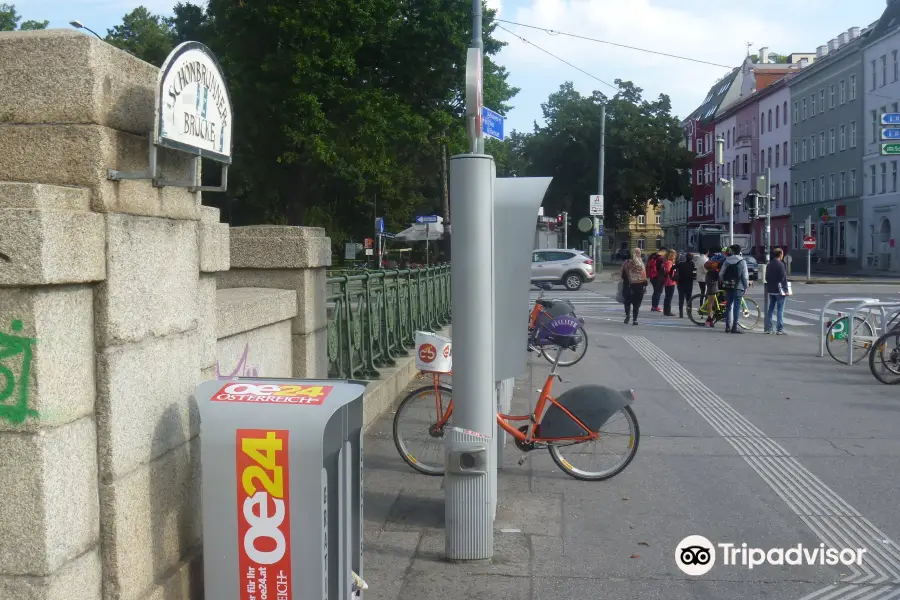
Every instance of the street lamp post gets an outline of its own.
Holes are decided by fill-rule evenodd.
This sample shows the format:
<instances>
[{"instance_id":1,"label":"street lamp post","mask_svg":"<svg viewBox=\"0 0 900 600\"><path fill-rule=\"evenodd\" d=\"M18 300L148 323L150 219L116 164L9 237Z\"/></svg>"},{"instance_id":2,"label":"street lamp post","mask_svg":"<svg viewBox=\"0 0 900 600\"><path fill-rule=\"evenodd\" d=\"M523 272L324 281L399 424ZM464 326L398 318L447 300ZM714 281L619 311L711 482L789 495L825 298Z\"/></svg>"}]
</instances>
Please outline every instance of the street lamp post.
<instances>
[{"instance_id":1,"label":"street lamp post","mask_svg":"<svg viewBox=\"0 0 900 600\"><path fill-rule=\"evenodd\" d=\"M69 24L77 29L83 29L93 34L99 39L103 40L102 36L101 36L91 29L82 24L80 21L74 20L69 22Z\"/></svg>"},{"instance_id":2,"label":"street lamp post","mask_svg":"<svg viewBox=\"0 0 900 600\"><path fill-rule=\"evenodd\" d=\"M719 182L729 187L729 245L734 245L734 211L735 189L733 177L727 179L719 177ZM720 166L724 165L724 151L725 139L721 135L715 138L716 152L716 164Z\"/></svg>"}]
</instances>

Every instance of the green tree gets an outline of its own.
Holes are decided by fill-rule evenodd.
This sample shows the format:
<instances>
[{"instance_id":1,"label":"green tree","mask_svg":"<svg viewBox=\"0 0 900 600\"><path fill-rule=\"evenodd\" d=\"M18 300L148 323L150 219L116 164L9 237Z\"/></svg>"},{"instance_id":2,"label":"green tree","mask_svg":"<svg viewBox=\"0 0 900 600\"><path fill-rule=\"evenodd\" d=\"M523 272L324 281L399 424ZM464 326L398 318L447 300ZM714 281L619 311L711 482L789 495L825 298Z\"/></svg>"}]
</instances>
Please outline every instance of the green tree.
<instances>
[{"instance_id":1,"label":"green tree","mask_svg":"<svg viewBox=\"0 0 900 600\"><path fill-rule=\"evenodd\" d=\"M109 29L105 41L137 57L158 67L162 65L174 45L174 37L172 29L168 21L160 16L152 14L145 6L139 6L124 16L122 24Z\"/></svg>"},{"instance_id":2,"label":"green tree","mask_svg":"<svg viewBox=\"0 0 900 600\"><path fill-rule=\"evenodd\" d=\"M22 31L47 29L46 28L50 22L46 20L43 21L29 20L20 23L22 17L17 12L13 4L0 3L0 31L9 31L22 30Z\"/></svg>"},{"instance_id":3,"label":"green tree","mask_svg":"<svg viewBox=\"0 0 900 600\"><path fill-rule=\"evenodd\" d=\"M532 176L554 176L544 204L551 213L566 210L575 216L585 213L589 195L597 192L601 105L605 105L606 117L604 196L606 210L605 221L612 227L622 224L632 215L642 214L648 201L690 195L689 169L693 155L679 145L683 136L677 119L671 113L671 104L667 96L661 94L656 101L643 100L641 89L627 81L615 80L619 91L610 98L596 91L589 96L580 95L571 83L564 83L542 106L546 126L538 128L524 139L511 140L521 155L516 169Z\"/></svg>"},{"instance_id":4,"label":"green tree","mask_svg":"<svg viewBox=\"0 0 900 600\"><path fill-rule=\"evenodd\" d=\"M774 53L768 53L768 59L769 63L782 64L787 64L789 61L789 55L782 55ZM758 54L751 54L750 58L753 63L759 63L760 58Z\"/></svg>"}]
</instances>

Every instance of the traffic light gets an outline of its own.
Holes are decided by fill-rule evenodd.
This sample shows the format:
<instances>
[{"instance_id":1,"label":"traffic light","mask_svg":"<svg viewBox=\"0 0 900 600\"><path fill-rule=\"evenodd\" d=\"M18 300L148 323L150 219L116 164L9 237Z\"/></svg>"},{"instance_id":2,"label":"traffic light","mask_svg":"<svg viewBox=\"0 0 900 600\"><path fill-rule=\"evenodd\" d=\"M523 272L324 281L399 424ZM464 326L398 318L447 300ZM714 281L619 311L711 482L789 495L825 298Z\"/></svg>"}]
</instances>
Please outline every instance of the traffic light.
<instances>
[{"instance_id":1,"label":"traffic light","mask_svg":"<svg viewBox=\"0 0 900 600\"><path fill-rule=\"evenodd\" d=\"M557 218L556 222L558 227L562 227L564 224L564 215L565 214L561 213L557 216Z\"/></svg>"},{"instance_id":2,"label":"traffic light","mask_svg":"<svg viewBox=\"0 0 900 600\"><path fill-rule=\"evenodd\" d=\"M750 192L745 196L744 203L744 207L748 212L748 216L751 221L757 219L757 210L758 194L754 192Z\"/></svg>"}]
</instances>

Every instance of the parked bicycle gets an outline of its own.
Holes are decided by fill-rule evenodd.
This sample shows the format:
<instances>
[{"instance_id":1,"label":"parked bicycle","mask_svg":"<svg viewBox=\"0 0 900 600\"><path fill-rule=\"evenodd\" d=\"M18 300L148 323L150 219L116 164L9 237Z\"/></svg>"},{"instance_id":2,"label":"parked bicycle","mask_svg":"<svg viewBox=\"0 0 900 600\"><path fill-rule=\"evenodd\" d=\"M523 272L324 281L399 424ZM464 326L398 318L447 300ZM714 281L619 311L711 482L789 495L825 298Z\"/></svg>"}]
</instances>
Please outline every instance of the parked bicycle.
<instances>
[{"instance_id":1,"label":"parked bicycle","mask_svg":"<svg viewBox=\"0 0 900 600\"><path fill-rule=\"evenodd\" d=\"M535 351L549 362L564 367L571 366L577 363L586 355L588 344L588 338L583 319L578 318L575 314L574 306L569 301L557 299L544 300L544 293L552 288L551 284L542 282L535 285L542 290L529 316L528 337L528 352ZM573 346L564 348L553 342L550 336L545 334L545 326L555 318L567 315L576 318L579 322L578 334L572 342Z\"/></svg>"},{"instance_id":2,"label":"parked bicycle","mask_svg":"<svg viewBox=\"0 0 900 600\"><path fill-rule=\"evenodd\" d=\"M553 379L559 379L557 355L531 413L526 415L510 415L497 412L497 425L514 438L516 446L525 454L518 462L522 465L531 451L546 448L561 470L575 479L593 481L609 479L624 470L636 455L640 439L640 431L636 417L630 406L635 399L633 390L620 391L600 385L584 385L573 388L555 398L551 396ZM453 408L451 384L441 381L443 373L420 373L420 377L432 377L432 383L410 393L398 406L393 423L393 438L399 454L407 464L420 473L436 476L444 473L443 433L451 426ZM624 454L611 462L610 466L599 468L586 466L581 453L569 454L568 450L602 444L601 457L612 457L608 444L616 442L624 446ZM553 320L547 327L555 343L562 347L569 346L579 327L578 320L564 315ZM620 434L606 428L618 423L624 427ZM421 436L425 448L416 447L417 435ZM430 454L428 446L436 452Z\"/></svg>"},{"instance_id":3,"label":"parked bicycle","mask_svg":"<svg viewBox=\"0 0 900 600\"><path fill-rule=\"evenodd\" d=\"M854 318L852 326L853 336L853 365L870 355L870 350L874 347L878 347L878 340L897 328L900 324L900 313L895 314L888 322L883 332L878 324L881 313L874 308L862 308ZM826 334L825 343L827 351L832 358L840 363L847 364L849 345L849 334L851 329L850 316L838 313L838 317L826 322ZM876 359L870 356L870 368ZM878 376L873 369L873 375Z\"/></svg>"},{"instance_id":4,"label":"parked bicycle","mask_svg":"<svg viewBox=\"0 0 900 600\"><path fill-rule=\"evenodd\" d=\"M705 296L697 293L688 301L687 313L690 320L697 325L701 326L705 325L709 314L709 303L712 296ZM757 325L760 318L760 310L754 299L741 296L741 314L737 325L745 330L753 330ZM712 318L714 323L725 320L727 306L725 290L719 290L716 294L716 300Z\"/></svg>"},{"instance_id":5,"label":"parked bicycle","mask_svg":"<svg viewBox=\"0 0 900 600\"><path fill-rule=\"evenodd\" d=\"M873 350L868 354L870 371L879 382L890 385L900 384L900 325L896 324L897 315L892 320L892 326L872 343Z\"/></svg>"}]
</instances>

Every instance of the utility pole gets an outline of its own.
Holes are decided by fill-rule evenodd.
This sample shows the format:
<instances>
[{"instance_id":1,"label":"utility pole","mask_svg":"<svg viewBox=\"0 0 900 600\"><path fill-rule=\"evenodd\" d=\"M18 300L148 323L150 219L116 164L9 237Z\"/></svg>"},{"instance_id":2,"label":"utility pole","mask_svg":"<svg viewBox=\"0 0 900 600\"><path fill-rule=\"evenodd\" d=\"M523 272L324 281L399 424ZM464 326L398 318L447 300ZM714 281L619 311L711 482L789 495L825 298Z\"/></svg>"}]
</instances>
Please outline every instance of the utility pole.
<instances>
[{"instance_id":1,"label":"utility pole","mask_svg":"<svg viewBox=\"0 0 900 600\"><path fill-rule=\"evenodd\" d=\"M760 217L764 216L759 212L759 201L762 200L765 205L765 225L763 233L763 262L760 266L758 277L758 281L763 285L763 312L764 316L768 314L768 310L769 296L765 289L765 276L770 258L770 251L771 205L771 170L767 167L765 176L758 176L756 182L756 191L765 190L765 194L760 193L757 197L757 216Z\"/></svg>"},{"instance_id":2,"label":"utility pole","mask_svg":"<svg viewBox=\"0 0 900 600\"><path fill-rule=\"evenodd\" d=\"M568 249L568 239L567 235L568 231L568 214L567 210L562 212L563 220L562 226L563 232L563 249Z\"/></svg>"},{"instance_id":3,"label":"utility pole","mask_svg":"<svg viewBox=\"0 0 900 600\"><path fill-rule=\"evenodd\" d=\"M598 163L598 193L601 198L601 202L605 203L604 194L605 148L605 123L606 119L605 104L601 104L600 111L600 139ZM603 225L603 214L593 217L593 254L595 265L595 271L602 269L602 244L601 229Z\"/></svg>"},{"instance_id":4,"label":"utility pole","mask_svg":"<svg viewBox=\"0 0 900 600\"><path fill-rule=\"evenodd\" d=\"M482 0L473 0L473 38L472 47L477 48L482 56L483 62L483 50L484 46L483 41L482 26L483 22L482 7ZM485 141L481 131L476 129L477 145L476 143L476 154L484 154L484 149ZM478 129L480 129L481 115L478 115L476 119ZM478 76L483 77L480 72Z\"/></svg>"},{"instance_id":5,"label":"utility pole","mask_svg":"<svg viewBox=\"0 0 900 600\"><path fill-rule=\"evenodd\" d=\"M809 281L811 277L811 249L807 249L807 281ZM805 223L805 236L811 236L811 216L808 216Z\"/></svg>"}]
</instances>

